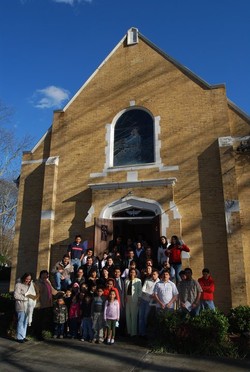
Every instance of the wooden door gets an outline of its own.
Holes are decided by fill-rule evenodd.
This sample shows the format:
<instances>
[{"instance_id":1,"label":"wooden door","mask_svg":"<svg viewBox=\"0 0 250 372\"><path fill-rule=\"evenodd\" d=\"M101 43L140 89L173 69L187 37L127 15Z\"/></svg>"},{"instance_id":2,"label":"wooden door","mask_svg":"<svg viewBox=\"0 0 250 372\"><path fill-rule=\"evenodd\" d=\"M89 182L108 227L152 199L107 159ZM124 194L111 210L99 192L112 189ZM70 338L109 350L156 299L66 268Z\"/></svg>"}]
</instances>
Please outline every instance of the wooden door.
<instances>
[{"instance_id":1,"label":"wooden door","mask_svg":"<svg viewBox=\"0 0 250 372\"><path fill-rule=\"evenodd\" d=\"M152 236L153 246L156 248L158 248L160 237L161 232L160 229L160 216L158 215L152 219Z\"/></svg>"},{"instance_id":2,"label":"wooden door","mask_svg":"<svg viewBox=\"0 0 250 372\"><path fill-rule=\"evenodd\" d=\"M113 221L109 219L97 218L95 218L95 222L94 241L94 252L95 256L101 258L104 251L108 249L109 242L113 239Z\"/></svg>"}]
</instances>

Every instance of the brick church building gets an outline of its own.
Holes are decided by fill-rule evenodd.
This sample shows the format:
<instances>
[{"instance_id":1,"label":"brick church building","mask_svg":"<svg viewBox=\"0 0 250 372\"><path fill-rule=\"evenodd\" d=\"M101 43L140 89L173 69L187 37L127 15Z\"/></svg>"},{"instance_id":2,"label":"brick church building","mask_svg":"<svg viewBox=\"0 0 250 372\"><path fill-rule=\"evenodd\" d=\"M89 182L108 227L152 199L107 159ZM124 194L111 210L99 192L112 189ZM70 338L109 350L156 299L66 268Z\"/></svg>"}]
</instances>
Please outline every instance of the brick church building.
<instances>
[{"instance_id":1,"label":"brick church building","mask_svg":"<svg viewBox=\"0 0 250 372\"><path fill-rule=\"evenodd\" d=\"M131 28L102 63L63 109L55 111L52 125L32 150L24 153L22 161L11 284L12 289L17 277L30 270L37 277L42 269L51 269L55 262L60 259L76 234L81 234L97 255L101 255L112 238L121 235L125 241L128 237L136 238L140 234L157 250L160 235L179 235L191 250L189 259L184 259L183 265L192 267L194 279L200 277L203 267L209 268L216 283L215 304L223 310L242 304L250 304L250 149L250 118L227 98L225 84L210 85L158 48L135 28Z\"/></svg>"}]
</instances>

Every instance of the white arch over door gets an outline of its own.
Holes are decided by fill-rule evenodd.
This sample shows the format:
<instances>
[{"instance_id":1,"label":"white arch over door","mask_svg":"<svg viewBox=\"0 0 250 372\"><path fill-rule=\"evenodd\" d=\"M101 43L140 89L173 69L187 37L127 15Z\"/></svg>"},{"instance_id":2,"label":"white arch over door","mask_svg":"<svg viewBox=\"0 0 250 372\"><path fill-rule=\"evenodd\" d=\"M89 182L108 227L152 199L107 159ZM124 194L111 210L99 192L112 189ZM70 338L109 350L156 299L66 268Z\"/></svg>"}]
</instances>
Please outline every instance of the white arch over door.
<instances>
[{"instance_id":1,"label":"white arch over door","mask_svg":"<svg viewBox=\"0 0 250 372\"><path fill-rule=\"evenodd\" d=\"M102 210L99 217L107 219L116 219L112 216L118 212L129 209L132 207L144 210L152 211L156 215L154 216L161 215L161 233L165 235L169 226L169 218L167 213L163 210L161 206L157 201L149 199L132 196L129 196L124 198L116 200L110 204L107 204Z\"/></svg>"}]
</instances>

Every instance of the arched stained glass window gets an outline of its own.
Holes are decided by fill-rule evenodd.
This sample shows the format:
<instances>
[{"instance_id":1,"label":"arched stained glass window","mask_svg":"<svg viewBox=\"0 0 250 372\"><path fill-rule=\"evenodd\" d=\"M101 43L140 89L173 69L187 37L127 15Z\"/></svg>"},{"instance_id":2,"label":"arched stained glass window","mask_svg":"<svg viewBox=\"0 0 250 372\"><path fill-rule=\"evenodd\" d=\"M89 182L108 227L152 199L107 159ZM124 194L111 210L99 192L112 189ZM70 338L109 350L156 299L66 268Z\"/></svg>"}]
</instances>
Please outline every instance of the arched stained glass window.
<instances>
[{"instance_id":1,"label":"arched stained glass window","mask_svg":"<svg viewBox=\"0 0 250 372\"><path fill-rule=\"evenodd\" d=\"M154 122L152 116L147 112L141 109L131 109L122 114L116 122L114 134L114 158L113 165L115 166L132 165L150 163L154 162Z\"/></svg>"}]
</instances>

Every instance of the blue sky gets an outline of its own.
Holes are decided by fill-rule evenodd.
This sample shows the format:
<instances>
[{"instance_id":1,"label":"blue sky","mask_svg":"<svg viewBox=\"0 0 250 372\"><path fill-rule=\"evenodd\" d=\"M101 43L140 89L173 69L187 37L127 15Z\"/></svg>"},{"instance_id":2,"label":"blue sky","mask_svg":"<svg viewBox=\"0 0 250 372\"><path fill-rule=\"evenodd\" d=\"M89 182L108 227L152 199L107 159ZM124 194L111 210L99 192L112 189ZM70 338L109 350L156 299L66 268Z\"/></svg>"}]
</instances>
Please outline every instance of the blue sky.
<instances>
[{"instance_id":1,"label":"blue sky","mask_svg":"<svg viewBox=\"0 0 250 372\"><path fill-rule=\"evenodd\" d=\"M250 0L0 0L0 100L15 110L9 126L19 139L28 134L32 137L32 148L52 124L53 110L62 109L124 36L129 28L137 27L142 34L158 47L210 84L226 83L228 98L249 115L250 109Z\"/></svg>"}]
</instances>

